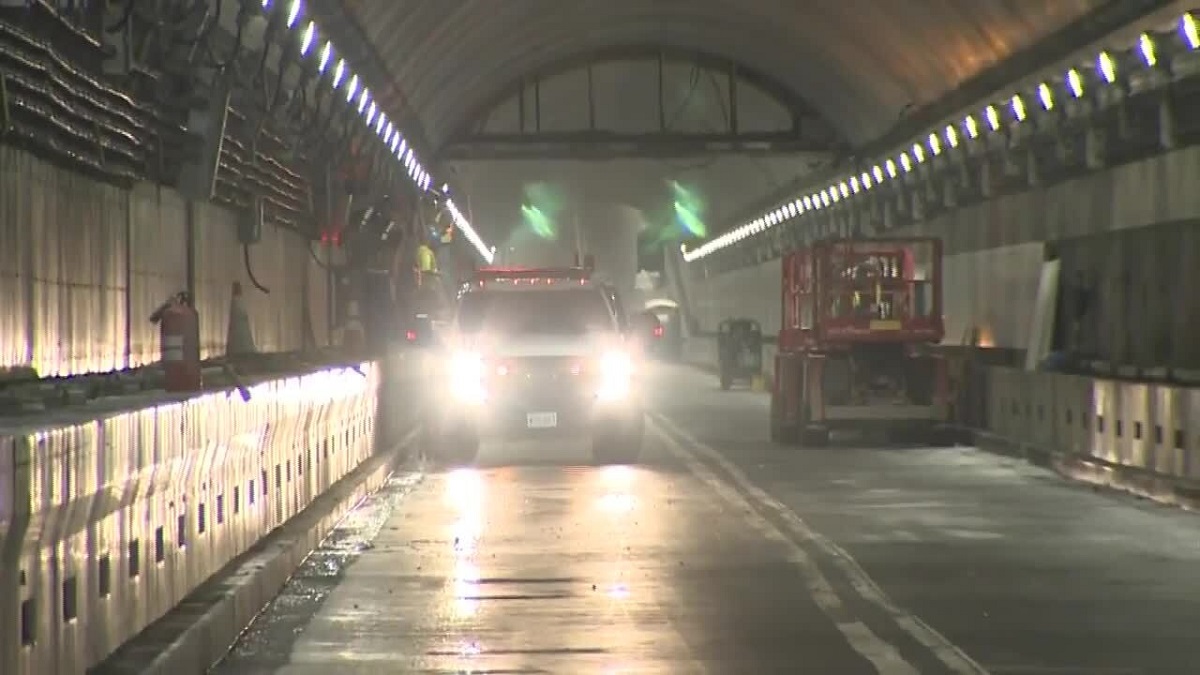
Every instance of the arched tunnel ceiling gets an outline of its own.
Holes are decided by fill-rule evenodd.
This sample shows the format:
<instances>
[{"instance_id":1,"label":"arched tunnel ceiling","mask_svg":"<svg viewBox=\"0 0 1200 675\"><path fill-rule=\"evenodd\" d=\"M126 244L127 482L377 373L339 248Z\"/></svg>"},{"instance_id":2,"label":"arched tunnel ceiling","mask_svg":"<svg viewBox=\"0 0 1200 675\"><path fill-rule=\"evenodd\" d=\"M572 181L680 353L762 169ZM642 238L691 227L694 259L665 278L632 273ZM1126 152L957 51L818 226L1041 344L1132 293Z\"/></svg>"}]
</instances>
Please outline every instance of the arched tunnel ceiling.
<instances>
[{"instance_id":1,"label":"arched tunnel ceiling","mask_svg":"<svg viewBox=\"0 0 1200 675\"><path fill-rule=\"evenodd\" d=\"M539 71L580 53L625 44L650 44L705 51L723 56L778 79L828 119L853 145L870 141L892 128L906 108L920 109L990 67L1097 8L1126 0L689 0L342 0L342 5L361 28L420 119L435 148L470 120L469 116L525 74Z\"/></svg>"}]
</instances>

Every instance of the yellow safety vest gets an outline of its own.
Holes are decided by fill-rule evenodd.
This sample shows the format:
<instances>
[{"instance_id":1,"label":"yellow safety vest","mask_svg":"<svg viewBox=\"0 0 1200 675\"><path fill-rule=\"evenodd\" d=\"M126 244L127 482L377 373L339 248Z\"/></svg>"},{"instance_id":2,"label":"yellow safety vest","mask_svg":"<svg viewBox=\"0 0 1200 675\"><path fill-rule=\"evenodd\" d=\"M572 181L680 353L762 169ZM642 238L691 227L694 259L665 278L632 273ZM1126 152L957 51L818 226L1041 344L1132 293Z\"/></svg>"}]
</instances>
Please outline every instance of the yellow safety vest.
<instances>
[{"instance_id":1,"label":"yellow safety vest","mask_svg":"<svg viewBox=\"0 0 1200 675\"><path fill-rule=\"evenodd\" d=\"M437 264L436 257L431 247L427 245L423 244L417 249L417 260L418 270L423 273L433 272L437 272Z\"/></svg>"}]
</instances>

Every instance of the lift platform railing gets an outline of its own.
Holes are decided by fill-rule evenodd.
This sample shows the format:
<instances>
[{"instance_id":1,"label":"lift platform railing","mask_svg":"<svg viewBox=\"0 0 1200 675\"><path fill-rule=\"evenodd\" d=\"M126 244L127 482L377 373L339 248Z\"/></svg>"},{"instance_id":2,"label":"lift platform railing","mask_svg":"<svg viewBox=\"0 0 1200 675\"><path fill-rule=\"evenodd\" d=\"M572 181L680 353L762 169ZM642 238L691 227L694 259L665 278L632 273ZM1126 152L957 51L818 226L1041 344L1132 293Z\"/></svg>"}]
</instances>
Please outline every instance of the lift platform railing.
<instances>
[{"instance_id":1,"label":"lift platform railing","mask_svg":"<svg viewBox=\"0 0 1200 675\"><path fill-rule=\"evenodd\" d=\"M503 268L485 267L474 270L473 281L477 284L493 282L508 282L532 284L571 281L586 282L592 278L591 270L581 267L558 267L536 268L507 267Z\"/></svg>"},{"instance_id":2,"label":"lift platform railing","mask_svg":"<svg viewBox=\"0 0 1200 675\"><path fill-rule=\"evenodd\" d=\"M783 268L783 329L780 336L780 349L787 350L833 343L893 343L940 342L944 334L941 285L941 243L933 239L893 239L889 240L844 240L821 242L785 257Z\"/></svg>"}]
</instances>

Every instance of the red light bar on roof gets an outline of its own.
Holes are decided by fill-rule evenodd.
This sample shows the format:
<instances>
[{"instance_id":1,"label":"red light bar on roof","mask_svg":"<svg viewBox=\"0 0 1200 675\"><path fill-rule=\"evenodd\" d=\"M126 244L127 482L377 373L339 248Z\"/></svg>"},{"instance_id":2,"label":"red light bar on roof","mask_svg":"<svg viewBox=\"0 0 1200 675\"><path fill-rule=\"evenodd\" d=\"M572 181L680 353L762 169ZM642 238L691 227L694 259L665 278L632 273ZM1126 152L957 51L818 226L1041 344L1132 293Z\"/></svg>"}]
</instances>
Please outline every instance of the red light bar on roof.
<instances>
[{"instance_id":1,"label":"red light bar on roof","mask_svg":"<svg viewBox=\"0 0 1200 675\"><path fill-rule=\"evenodd\" d=\"M475 276L475 282L512 280L557 279L585 281L590 279L591 274L589 270L579 267L533 268L520 268L510 267L504 268L490 267L476 269Z\"/></svg>"}]
</instances>

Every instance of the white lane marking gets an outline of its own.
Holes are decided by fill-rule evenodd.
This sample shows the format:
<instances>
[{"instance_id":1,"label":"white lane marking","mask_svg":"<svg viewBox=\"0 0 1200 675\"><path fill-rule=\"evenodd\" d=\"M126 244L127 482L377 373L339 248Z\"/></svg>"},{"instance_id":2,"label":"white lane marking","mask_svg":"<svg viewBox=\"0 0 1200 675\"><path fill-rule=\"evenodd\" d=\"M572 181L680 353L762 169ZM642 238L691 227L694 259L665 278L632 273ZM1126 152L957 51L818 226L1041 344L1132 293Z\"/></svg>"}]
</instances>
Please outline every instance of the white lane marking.
<instances>
[{"instance_id":1,"label":"white lane marking","mask_svg":"<svg viewBox=\"0 0 1200 675\"><path fill-rule=\"evenodd\" d=\"M1138 668L1123 668L1093 667L1069 665L992 665L992 675L1145 675L1146 671Z\"/></svg>"},{"instance_id":2,"label":"white lane marking","mask_svg":"<svg viewBox=\"0 0 1200 675\"><path fill-rule=\"evenodd\" d=\"M898 626L924 647L929 650L948 668L957 675L990 675L987 670L935 629L916 616L898 607L849 554L835 543L811 528L792 510L752 483L741 470L712 448L699 441L661 414L653 413L653 419L677 438L686 442L689 448L677 443L668 445L676 446L685 454L702 456L719 466L733 478L734 482L762 506L772 511L784 521L795 536L819 549L846 575L855 591L865 600L874 604L887 613Z\"/></svg>"},{"instance_id":3,"label":"white lane marking","mask_svg":"<svg viewBox=\"0 0 1200 675\"><path fill-rule=\"evenodd\" d=\"M785 535L780 529L763 517L743 495L719 477L693 453L660 429L655 429L669 451L682 461L690 472L742 514L746 521L770 539L786 547L788 551L787 559L801 570L813 601L842 634L852 649L872 664L879 675L919 675L919 671L901 656L896 647L876 635L861 621L851 619L848 611L832 586L806 551Z\"/></svg>"},{"instance_id":4,"label":"white lane marking","mask_svg":"<svg viewBox=\"0 0 1200 675\"><path fill-rule=\"evenodd\" d=\"M937 510L950 511L955 508L954 505L944 502L894 502L868 503L860 502L851 504L846 508L854 510L871 510L878 509L890 511L911 509L921 511Z\"/></svg>"}]
</instances>

